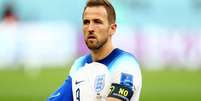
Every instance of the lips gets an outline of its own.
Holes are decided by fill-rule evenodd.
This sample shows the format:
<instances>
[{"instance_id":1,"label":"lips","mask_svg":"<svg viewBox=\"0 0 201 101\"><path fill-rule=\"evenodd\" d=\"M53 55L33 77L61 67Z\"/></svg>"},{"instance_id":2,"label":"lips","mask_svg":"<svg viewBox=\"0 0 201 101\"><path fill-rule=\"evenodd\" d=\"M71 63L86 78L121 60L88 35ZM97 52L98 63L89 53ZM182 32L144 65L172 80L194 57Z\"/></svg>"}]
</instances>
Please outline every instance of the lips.
<instances>
[{"instance_id":1,"label":"lips","mask_svg":"<svg viewBox=\"0 0 201 101\"><path fill-rule=\"evenodd\" d=\"M90 35L86 38L89 39L96 39L96 36L94 35Z\"/></svg>"}]
</instances>

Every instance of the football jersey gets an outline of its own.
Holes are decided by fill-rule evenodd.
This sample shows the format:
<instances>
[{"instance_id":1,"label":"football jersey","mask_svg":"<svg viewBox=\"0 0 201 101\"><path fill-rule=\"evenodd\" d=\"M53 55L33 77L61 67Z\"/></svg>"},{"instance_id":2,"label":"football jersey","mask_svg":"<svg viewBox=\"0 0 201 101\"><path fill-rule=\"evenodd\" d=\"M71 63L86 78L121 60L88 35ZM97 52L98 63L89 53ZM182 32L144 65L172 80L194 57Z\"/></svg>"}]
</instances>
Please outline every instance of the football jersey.
<instances>
[{"instance_id":1,"label":"football jersey","mask_svg":"<svg viewBox=\"0 0 201 101\"><path fill-rule=\"evenodd\" d=\"M105 58L101 60L93 62L91 54L88 54L77 59L72 66L68 77L60 88L48 98L48 101L105 101L106 98L110 90L111 83L115 83L130 86L134 92L132 97L130 101L138 101L140 96L142 81L141 73L139 65L136 60L134 56L129 53L117 48L116 48Z\"/></svg>"}]
</instances>

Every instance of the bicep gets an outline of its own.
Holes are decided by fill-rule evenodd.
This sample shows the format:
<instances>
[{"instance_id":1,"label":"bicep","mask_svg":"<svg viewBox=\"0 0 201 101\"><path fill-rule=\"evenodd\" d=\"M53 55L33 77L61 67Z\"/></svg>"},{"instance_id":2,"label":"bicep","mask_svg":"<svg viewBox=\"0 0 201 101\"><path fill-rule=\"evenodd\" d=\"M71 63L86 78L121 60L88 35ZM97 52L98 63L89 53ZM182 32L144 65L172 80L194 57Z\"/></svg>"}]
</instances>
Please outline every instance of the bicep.
<instances>
[{"instance_id":1,"label":"bicep","mask_svg":"<svg viewBox=\"0 0 201 101\"><path fill-rule=\"evenodd\" d=\"M68 77L60 88L55 91L50 97L48 97L47 101L73 101L72 88L72 79L69 75Z\"/></svg>"},{"instance_id":2,"label":"bicep","mask_svg":"<svg viewBox=\"0 0 201 101\"><path fill-rule=\"evenodd\" d=\"M111 97L107 97L106 101L122 101L122 100Z\"/></svg>"},{"instance_id":3,"label":"bicep","mask_svg":"<svg viewBox=\"0 0 201 101\"><path fill-rule=\"evenodd\" d=\"M128 63L130 62L125 62L121 64L118 64L118 68L115 69L117 70L113 70L112 77L112 83L114 83L125 86L129 89L126 90L133 90L130 92L133 92L131 96L130 98L129 96L130 101L135 101L139 100L140 93L141 89L141 79L142 79L141 75L141 71L138 64ZM108 99L108 101L117 101L113 99L115 99L116 98ZM120 101L122 100L117 100L119 101ZM121 94L120 95L121 97Z\"/></svg>"}]
</instances>

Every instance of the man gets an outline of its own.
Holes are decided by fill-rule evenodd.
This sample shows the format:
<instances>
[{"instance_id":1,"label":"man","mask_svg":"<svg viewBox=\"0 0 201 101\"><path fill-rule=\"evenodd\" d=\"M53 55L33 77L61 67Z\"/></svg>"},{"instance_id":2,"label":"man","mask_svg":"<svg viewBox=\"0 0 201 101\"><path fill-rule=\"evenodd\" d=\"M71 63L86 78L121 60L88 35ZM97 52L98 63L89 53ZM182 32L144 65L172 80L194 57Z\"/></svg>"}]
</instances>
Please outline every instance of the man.
<instances>
[{"instance_id":1,"label":"man","mask_svg":"<svg viewBox=\"0 0 201 101\"><path fill-rule=\"evenodd\" d=\"M54 93L48 99L48 101L138 101L140 96L141 86L141 72L139 66L134 57L134 56L129 53L119 49L113 47L112 42L112 37L116 30L117 26L115 22L116 18L115 10L111 4L106 0L88 0L83 12L83 30L85 42L87 46L90 50L90 54L81 57L75 61L72 67L69 75L67 79L61 87Z\"/></svg>"}]
</instances>

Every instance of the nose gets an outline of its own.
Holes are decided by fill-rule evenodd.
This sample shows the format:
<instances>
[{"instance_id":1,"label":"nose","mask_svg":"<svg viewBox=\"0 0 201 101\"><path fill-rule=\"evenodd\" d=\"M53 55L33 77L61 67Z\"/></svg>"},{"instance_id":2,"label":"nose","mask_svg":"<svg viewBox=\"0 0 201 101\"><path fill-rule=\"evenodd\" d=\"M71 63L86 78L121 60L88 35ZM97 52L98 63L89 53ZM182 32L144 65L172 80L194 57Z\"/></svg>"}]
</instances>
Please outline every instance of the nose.
<instances>
[{"instance_id":1,"label":"nose","mask_svg":"<svg viewBox=\"0 0 201 101\"><path fill-rule=\"evenodd\" d=\"M90 32L94 32L94 24L92 23L90 23L88 27L88 31Z\"/></svg>"}]
</instances>

